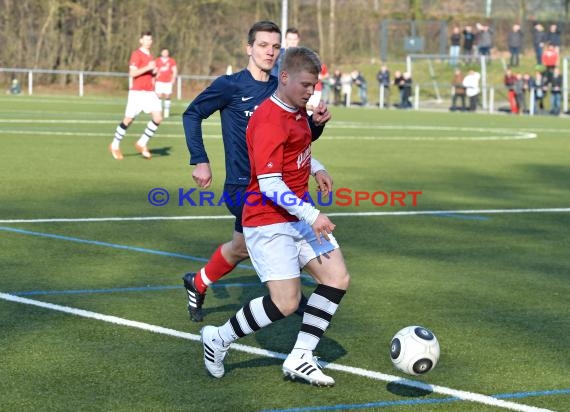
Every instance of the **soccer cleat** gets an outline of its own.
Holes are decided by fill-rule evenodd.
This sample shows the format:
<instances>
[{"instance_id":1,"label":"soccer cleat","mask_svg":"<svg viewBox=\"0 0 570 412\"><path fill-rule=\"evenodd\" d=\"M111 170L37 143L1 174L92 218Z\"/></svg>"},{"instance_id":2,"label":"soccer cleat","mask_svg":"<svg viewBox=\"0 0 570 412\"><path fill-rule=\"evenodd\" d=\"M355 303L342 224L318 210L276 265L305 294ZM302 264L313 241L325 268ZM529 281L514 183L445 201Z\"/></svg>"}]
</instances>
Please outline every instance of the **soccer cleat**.
<instances>
[{"instance_id":1,"label":"soccer cleat","mask_svg":"<svg viewBox=\"0 0 570 412\"><path fill-rule=\"evenodd\" d=\"M335 382L333 378L324 374L320 369L320 366L317 362L315 357L313 357L309 351L299 356L292 353L288 355L282 367L284 375L292 379L299 378L317 386L333 386Z\"/></svg>"},{"instance_id":2,"label":"soccer cleat","mask_svg":"<svg viewBox=\"0 0 570 412\"><path fill-rule=\"evenodd\" d=\"M197 274L192 272L186 274L183 276L184 286L186 289L188 297L188 303L187 307L189 315L191 320L195 322L203 322L203 315L202 308L206 294L204 292L203 294L198 292L194 285L194 278Z\"/></svg>"},{"instance_id":3,"label":"soccer cleat","mask_svg":"<svg viewBox=\"0 0 570 412\"><path fill-rule=\"evenodd\" d=\"M109 149L112 155L115 160L121 160L123 159L123 155L120 149L119 148L115 149L113 148L112 143L109 147Z\"/></svg>"},{"instance_id":4,"label":"soccer cleat","mask_svg":"<svg viewBox=\"0 0 570 412\"><path fill-rule=\"evenodd\" d=\"M136 150L146 159L150 160L152 156L151 155L151 154L146 146L139 145L137 142L135 145Z\"/></svg>"},{"instance_id":5,"label":"soccer cleat","mask_svg":"<svg viewBox=\"0 0 570 412\"><path fill-rule=\"evenodd\" d=\"M217 328L213 326L205 326L200 330L201 337L201 341L203 345L205 367L211 375L217 378L222 378L225 372L223 361L229 349L230 345L225 346L219 336Z\"/></svg>"}]
</instances>

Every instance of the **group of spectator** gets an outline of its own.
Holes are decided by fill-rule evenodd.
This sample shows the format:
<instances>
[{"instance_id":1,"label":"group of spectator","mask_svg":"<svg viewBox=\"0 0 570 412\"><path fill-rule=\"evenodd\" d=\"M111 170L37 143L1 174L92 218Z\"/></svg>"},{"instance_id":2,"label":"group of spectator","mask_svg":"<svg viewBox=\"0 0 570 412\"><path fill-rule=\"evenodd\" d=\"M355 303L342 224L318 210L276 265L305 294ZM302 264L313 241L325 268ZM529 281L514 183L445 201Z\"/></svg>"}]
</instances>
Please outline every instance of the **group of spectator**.
<instances>
[{"instance_id":1,"label":"group of spectator","mask_svg":"<svg viewBox=\"0 0 570 412\"><path fill-rule=\"evenodd\" d=\"M507 69L504 78L504 84L507 90L509 103L509 108L510 112L515 114L524 113L528 113L527 99L532 95L535 113L544 113L544 101L550 92L550 109L549 113L556 116L560 114L561 106L563 79L558 67L554 67L552 72L546 71L536 70L533 76L526 73L513 73L512 69Z\"/></svg>"},{"instance_id":2,"label":"group of spectator","mask_svg":"<svg viewBox=\"0 0 570 412\"><path fill-rule=\"evenodd\" d=\"M336 68L330 76L328 72L325 74L321 73L319 80L322 86L322 92L321 99L328 104L339 106L349 106L355 102L351 102L352 88L354 86L358 88L359 101L356 104L363 106L368 106L368 85L367 81L363 75L359 70L354 69L349 73L344 73L340 70Z\"/></svg>"},{"instance_id":3,"label":"group of spectator","mask_svg":"<svg viewBox=\"0 0 570 412\"><path fill-rule=\"evenodd\" d=\"M387 65L383 64L378 72L376 77L379 85L382 96L380 104L383 104L383 107L388 108L390 105L391 91L391 87L394 86L398 89L399 95L399 101L393 105L396 107L402 109L412 108L411 98L412 92L412 78L409 72L394 71L394 80L392 82L390 72Z\"/></svg>"},{"instance_id":4,"label":"group of spectator","mask_svg":"<svg viewBox=\"0 0 570 412\"><path fill-rule=\"evenodd\" d=\"M490 56L494 43L494 31L490 26L478 23L474 27L470 25L466 25L462 31L459 26L453 27L450 37L449 60L450 65L456 66L461 58L469 64L476 55L483 56ZM561 33L557 24L551 24L546 32L543 25L537 22L533 25L532 34L533 47L535 52L537 64L543 64L543 53L551 46L559 54L562 40ZM520 63L520 55L523 49L524 43L524 35L520 24L514 24L507 36L507 45L510 55L510 67L518 67Z\"/></svg>"}]
</instances>

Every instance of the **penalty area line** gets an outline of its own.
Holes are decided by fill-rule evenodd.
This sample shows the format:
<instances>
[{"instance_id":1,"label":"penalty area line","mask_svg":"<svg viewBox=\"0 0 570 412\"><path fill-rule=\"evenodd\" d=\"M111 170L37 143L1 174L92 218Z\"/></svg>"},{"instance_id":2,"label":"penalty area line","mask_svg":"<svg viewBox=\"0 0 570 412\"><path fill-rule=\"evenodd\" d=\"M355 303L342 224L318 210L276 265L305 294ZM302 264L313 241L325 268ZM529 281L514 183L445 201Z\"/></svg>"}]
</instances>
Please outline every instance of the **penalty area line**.
<instances>
[{"instance_id":1,"label":"penalty area line","mask_svg":"<svg viewBox=\"0 0 570 412\"><path fill-rule=\"evenodd\" d=\"M340 371L385 382L391 382L401 385L436 393L448 395L467 401L493 406L510 410L525 412L550 412L550 410L498 399L490 396L421 382L369 370L332 363L328 363L324 366L329 369ZM180 338L193 341L200 341L200 336L193 334L159 326L76 308L49 303L17 296L0 292L0 299L7 301L39 307L78 316L102 321L118 325L131 327L156 333ZM256 355L280 359L285 359L287 355L285 354L234 343L232 349Z\"/></svg>"}]
</instances>

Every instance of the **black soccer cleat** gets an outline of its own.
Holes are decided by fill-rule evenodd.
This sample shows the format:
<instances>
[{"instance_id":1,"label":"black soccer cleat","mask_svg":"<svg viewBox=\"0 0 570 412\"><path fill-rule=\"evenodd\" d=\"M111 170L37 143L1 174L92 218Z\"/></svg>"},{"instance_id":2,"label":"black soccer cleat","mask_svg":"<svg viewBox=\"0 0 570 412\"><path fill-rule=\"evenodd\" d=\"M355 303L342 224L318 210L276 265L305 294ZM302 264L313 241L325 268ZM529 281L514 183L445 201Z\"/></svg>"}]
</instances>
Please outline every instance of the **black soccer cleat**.
<instances>
[{"instance_id":1,"label":"black soccer cleat","mask_svg":"<svg viewBox=\"0 0 570 412\"><path fill-rule=\"evenodd\" d=\"M188 299L188 303L187 307L190 319L195 322L202 322L204 317L203 315L202 308L206 294L199 293L196 289L194 285L194 279L197 273L191 272L187 273L183 276L184 286L187 292Z\"/></svg>"}]
</instances>

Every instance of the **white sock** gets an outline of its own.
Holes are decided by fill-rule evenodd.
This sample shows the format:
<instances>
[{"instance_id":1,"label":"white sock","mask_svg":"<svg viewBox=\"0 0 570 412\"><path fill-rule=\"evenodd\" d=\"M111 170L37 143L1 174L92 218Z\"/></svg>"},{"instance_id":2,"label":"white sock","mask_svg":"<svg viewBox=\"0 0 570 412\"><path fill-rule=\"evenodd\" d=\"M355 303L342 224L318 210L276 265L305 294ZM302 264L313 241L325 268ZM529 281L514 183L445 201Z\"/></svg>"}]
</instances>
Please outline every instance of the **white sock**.
<instances>
[{"instance_id":1,"label":"white sock","mask_svg":"<svg viewBox=\"0 0 570 412\"><path fill-rule=\"evenodd\" d=\"M171 100L169 99L168 99L164 101L164 117L169 117L171 104Z\"/></svg>"},{"instance_id":2,"label":"white sock","mask_svg":"<svg viewBox=\"0 0 570 412\"><path fill-rule=\"evenodd\" d=\"M115 150L119 149L120 143L126 133L126 129L122 123L117 126L112 144L112 148Z\"/></svg>"}]
</instances>

